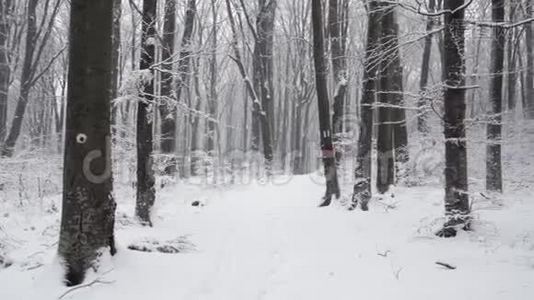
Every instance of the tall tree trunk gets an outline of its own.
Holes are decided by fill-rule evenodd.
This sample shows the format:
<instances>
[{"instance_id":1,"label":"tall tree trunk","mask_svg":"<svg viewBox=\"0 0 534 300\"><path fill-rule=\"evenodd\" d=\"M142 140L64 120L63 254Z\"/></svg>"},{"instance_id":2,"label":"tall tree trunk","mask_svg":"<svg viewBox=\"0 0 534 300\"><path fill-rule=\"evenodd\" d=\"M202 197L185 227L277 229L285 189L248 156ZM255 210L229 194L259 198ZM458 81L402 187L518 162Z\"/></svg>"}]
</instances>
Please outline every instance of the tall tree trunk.
<instances>
[{"instance_id":1,"label":"tall tree trunk","mask_svg":"<svg viewBox=\"0 0 534 300\"><path fill-rule=\"evenodd\" d=\"M534 119L534 43L534 35L533 24L534 23L530 22L525 25L525 42L527 55L526 66L526 98L524 110L525 116L529 119ZM527 16L527 18L534 18L534 5L531 0L526 0L525 8Z\"/></svg>"},{"instance_id":2,"label":"tall tree trunk","mask_svg":"<svg viewBox=\"0 0 534 300\"><path fill-rule=\"evenodd\" d=\"M399 41L398 39L399 35L398 23L396 10L394 9L386 17L391 20L387 22L391 27L388 29L383 28L387 33L391 40L391 54L391 60L388 64L388 75L391 86L388 90L392 105L393 139L394 144L396 173L395 181L396 183L404 174L401 173L400 166L409 161L408 144L408 138L404 97L403 78L403 68L401 62L401 57Z\"/></svg>"},{"instance_id":3,"label":"tall tree trunk","mask_svg":"<svg viewBox=\"0 0 534 300\"><path fill-rule=\"evenodd\" d=\"M432 40L433 38L431 33L433 29L434 25L434 17L428 15L427 19L426 30L427 35L425 36L424 43L423 57L422 61L421 70L421 74L419 86L420 90L420 96L418 100L418 108L417 125L418 131L424 135L428 134L429 130L428 125L428 114L427 112L429 104L429 101L427 97L428 89L428 81L430 73L430 61L432 49ZM434 13L435 9L435 0L428 0L429 11Z\"/></svg>"},{"instance_id":4,"label":"tall tree trunk","mask_svg":"<svg viewBox=\"0 0 534 300\"><path fill-rule=\"evenodd\" d=\"M187 87L188 87L191 75L191 54L192 56L191 43L192 35L197 11L196 6L196 0L188 0L185 15L185 19L184 30L181 42L181 46L180 55L178 63L178 73L176 87L176 99L178 102L182 101L182 94ZM186 139L184 142L185 149L184 153L183 162L180 167L182 176L187 176L186 172L190 170L186 170L185 157L191 153L190 143L191 139ZM191 133L192 128L190 128L192 121L195 117L193 113L188 112L183 123L185 132ZM189 109L194 109L192 105L193 101L189 98L186 102ZM188 138L192 138L191 134ZM197 169L194 166L193 169Z\"/></svg>"},{"instance_id":5,"label":"tall tree trunk","mask_svg":"<svg viewBox=\"0 0 534 300\"><path fill-rule=\"evenodd\" d=\"M483 39L478 37L476 44L474 55L474 60L471 73L473 74L469 78L470 84L474 86L477 85L480 79L479 71L482 46ZM470 96L468 100L469 106L468 111L471 118L475 118L477 114L476 104L477 102L477 96L478 94L476 90L472 90L471 92L466 94L466 97ZM482 35L484 31L484 28L478 28L474 27L472 33L473 35L477 34ZM478 33L476 32L477 28L479 31Z\"/></svg>"},{"instance_id":6,"label":"tall tree trunk","mask_svg":"<svg viewBox=\"0 0 534 300\"><path fill-rule=\"evenodd\" d=\"M176 27L176 5L175 0L165 0L165 11L161 57L162 61L162 71L160 84L161 96L161 101L159 108L161 119L161 134L160 147L162 155L166 156L164 174L170 176L174 176L176 169L176 161L175 157L176 147L176 103L173 99L173 61Z\"/></svg>"},{"instance_id":7,"label":"tall tree trunk","mask_svg":"<svg viewBox=\"0 0 534 300\"><path fill-rule=\"evenodd\" d=\"M487 126L487 133L488 143L486 151L486 189L493 191L502 192L503 187L502 182L501 148L502 136L502 105L503 83L505 35L505 31L501 26L497 26L492 29L491 59L490 70L490 114L489 122ZM505 10L505 4L504 0L492 0L492 22L497 23L504 22Z\"/></svg>"},{"instance_id":8,"label":"tall tree trunk","mask_svg":"<svg viewBox=\"0 0 534 300\"><path fill-rule=\"evenodd\" d=\"M101 249L105 248L115 253L113 228L114 224L115 203L112 194L111 144L110 115L112 95L112 50L113 2L106 0L93 0L89 6L86 0L71 0L69 73L63 184L63 202L61 226L58 248L59 255L64 261L66 269L66 285L79 285L84 279L86 270L92 266Z\"/></svg>"},{"instance_id":9,"label":"tall tree trunk","mask_svg":"<svg viewBox=\"0 0 534 300\"><path fill-rule=\"evenodd\" d=\"M367 42L365 56L365 66L362 83L362 100L360 104L360 131L358 143L357 160L357 165L355 171L355 181L352 198L352 209L354 209L359 201L363 211L368 209L368 203L371 198L371 177L372 155L373 115L373 104L375 103L377 82L377 67L376 58L380 46L379 41L381 29L380 19L381 15L377 1L373 0L368 0L368 21Z\"/></svg>"},{"instance_id":10,"label":"tall tree trunk","mask_svg":"<svg viewBox=\"0 0 534 300\"><path fill-rule=\"evenodd\" d=\"M348 82L346 61L344 43L344 39L345 39L343 27L346 21L341 18L347 17L347 13L339 13L343 10L343 5L340 6L339 0L329 0L329 14L328 25L331 47L331 58L332 62L335 87L333 106L333 117L332 115L334 143L336 146L336 160L339 165L342 155L342 148L343 122L345 106L345 101Z\"/></svg>"},{"instance_id":11,"label":"tall tree trunk","mask_svg":"<svg viewBox=\"0 0 534 300\"><path fill-rule=\"evenodd\" d=\"M265 138L271 138L270 126L266 125L268 121L263 104L254 87L254 83L249 78L244 64L238 42L237 27L231 7L230 1L226 0L225 2L232 35L232 40L231 45L234 56L230 56L237 66L240 74L245 84L246 94L251 98L253 110L252 135L252 143L251 148L253 151L257 151L259 146L260 126L263 131L262 133ZM254 118L259 118L262 122L254 122ZM267 144L272 146L270 140ZM260 124L264 122L264 126Z\"/></svg>"},{"instance_id":12,"label":"tall tree trunk","mask_svg":"<svg viewBox=\"0 0 534 300\"><path fill-rule=\"evenodd\" d=\"M445 207L447 219L442 230L437 233L439 236L446 237L456 236L457 226L469 228L469 206L467 172L467 158L465 125L464 123L466 107L465 98L465 42L464 21L465 9L457 9L463 5L465 0L447 0L444 8L455 13L445 13L444 53L445 69L447 75L446 86L444 93L445 116L444 120L445 150Z\"/></svg>"},{"instance_id":13,"label":"tall tree trunk","mask_svg":"<svg viewBox=\"0 0 534 300\"><path fill-rule=\"evenodd\" d=\"M217 121L218 108L217 83L217 56L218 38L217 9L215 3L216 0L211 0L212 23L211 36L211 51L209 61L209 76L210 80L209 99L208 103L210 119L208 120L207 149L208 154L213 160L216 156L216 147Z\"/></svg>"},{"instance_id":14,"label":"tall tree trunk","mask_svg":"<svg viewBox=\"0 0 534 300\"><path fill-rule=\"evenodd\" d=\"M445 53L444 48L445 50L444 39L444 34L442 31L438 36L438 49L440 50L441 70L441 81L444 82L446 81L447 73L446 75L445 62ZM444 8L444 4L443 2L447 0L437 0L437 6L436 10L440 11ZM441 18L438 25L442 25L442 19Z\"/></svg>"},{"instance_id":15,"label":"tall tree trunk","mask_svg":"<svg viewBox=\"0 0 534 300\"><path fill-rule=\"evenodd\" d=\"M144 81L138 104L137 119L137 188L136 215L143 225L147 225L152 226L150 213L155 201L155 182L153 166L153 118L154 96L154 71L152 67L155 61L156 26L156 14L157 0L144 0L143 4L142 29L142 34L141 41L142 45L140 65L140 70L150 72L150 78Z\"/></svg>"},{"instance_id":16,"label":"tall tree trunk","mask_svg":"<svg viewBox=\"0 0 534 300\"><path fill-rule=\"evenodd\" d=\"M294 105L293 112L293 123L292 146L293 163L292 168L292 174L299 175L305 174L305 171L303 167L303 162L302 145L301 143L303 134L302 133L303 130L302 125L302 116L304 109L305 101L298 96Z\"/></svg>"},{"instance_id":17,"label":"tall tree trunk","mask_svg":"<svg viewBox=\"0 0 534 300\"><path fill-rule=\"evenodd\" d=\"M517 63L517 55L519 51L520 42L520 36L521 32L517 28L513 28L508 31L507 38L507 60L508 64L507 79L507 105L508 109L512 111L515 110L517 99L516 94L518 76ZM512 23L516 21L517 1L510 1L509 6L509 22Z\"/></svg>"},{"instance_id":18,"label":"tall tree trunk","mask_svg":"<svg viewBox=\"0 0 534 300\"><path fill-rule=\"evenodd\" d=\"M8 50L10 31L11 5L11 0L7 0L3 1L0 1L0 145L4 142L5 137L7 133L7 123L8 101L10 77L11 72L9 64L9 50Z\"/></svg>"},{"instance_id":19,"label":"tall tree trunk","mask_svg":"<svg viewBox=\"0 0 534 300\"><path fill-rule=\"evenodd\" d=\"M200 169L200 165L202 154L202 148L199 144L200 140L200 129L199 131L200 123L200 118L198 113L192 113L191 116L191 167L190 172L192 176L198 176ZM194 102L194 108L195 112L201 112L202 106L202 100L200 96L196 96L194 99L191 95L192 101L192 106ZM197 77L196 70L193 69L193 84L196 84ZM195 68L195 66L192 67Z\"/></svg>"},{"instance_id":20,"label":"tall tree trunk","mask_svg":"<svg viewBox=\"0 0 534 300\"><path fill-rule=\"evenodd\" d=\"M112 58L113 60L112 65L113 69L112 80L112 99L116 99L118 96L118 92L120 83L119 80L120 66L119 62L120 60L121 30L122 0L113 0L114 5L113 10L114 14L113 15L113 54ZM117 103L112 103L112 136L116 139L117 132L119 107Z\"/></svg>"},{"instance_id":21,"label":"tall tree trunk","mask_svg":"<svg viewBox=\"0 0 534 300\"><path fill-rule=\"evenodd\" d=\"M322 157L324 168L326 183L326 192L323 199L325 201L319 206L328 206L331 202L332 196L340 197L340 190L337 175L337 171L334 146L333 146L331 126L330 113L327 84L328 69L325 56L323 25L323 16L321 0L312 0L312 16L313 38L313 52L315 68L316 86L318 102L319 123Z\"/></svg>"},{"instance_id":22,"label":"tall tree trunk","mask_svg":"<svg viewBox=\"0 0 534 300\"><path fill-rule=\"evenodd\" d=\"M395 87L393 81L395 80L397 69L394 62L393 56L397 55L393 45L394 43L394 20L393 15L395 6L382 3L380 9L383 10L381 30L381 44L389 46L381 49L381 53L379 67L379 92L378 97L379 101L378 114L377 161L377 180L376 184L378 193L384 193L388 191L389 187L395 183L395 169L394 136L394 109L392 108L394 99Z\"/></svg>"},{"instance_id":23,"label":"tall tree trunk","mask_svg":"<svg viewBox=\"0 0 534 300\"><path fill-rule=\"evenodd\" d=\"M1 150L0 156L12 156L15 148L16 142L20 134L23 120L31 87L33 58L36 45L37 29L37 21L36 8L38 4L38 0L29 0L27 14L27 28L25 46L25 52L20 83L21 81L20 93L15 110L10 131Z\"/></svg>"},{"instance_id":24,"label":"tall tree trunk","mask_svg":"<svg viewBox=\"0 0 534 300\"><path fill-rule=\"evenodd\" d=\"M253 62L253 77L254 88L261 102L263 110L254 116L259 120L264 156L267 170L271 170L273 157L273 138L272 134L274 113L274 105L273 66L273 42L274 38L273 33L274 29L275 13L277 4L277 0L259 0L259 12L256 21L256 37Z\"/></svg>"}]
</instances>

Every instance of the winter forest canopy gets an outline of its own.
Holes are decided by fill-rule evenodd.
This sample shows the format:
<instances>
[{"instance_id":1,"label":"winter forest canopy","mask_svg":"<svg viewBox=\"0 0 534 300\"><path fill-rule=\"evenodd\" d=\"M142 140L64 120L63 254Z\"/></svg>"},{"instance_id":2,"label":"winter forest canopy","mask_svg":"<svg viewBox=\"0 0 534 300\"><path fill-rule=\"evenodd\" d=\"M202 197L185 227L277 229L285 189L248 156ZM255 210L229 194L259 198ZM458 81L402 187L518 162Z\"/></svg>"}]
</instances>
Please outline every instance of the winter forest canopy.
<instances>
[{"instance_id":1,"label":"winter forest canopy","mask_svg":"<svg viewBox=\"0 0 534 300\"><path fill-rule=\"evenodd\" d=\"M534 297L534 2L530 0L0 0L0 299L354 299L355 295L372 299L529 299Z\"/></svg>"}]
</instances>

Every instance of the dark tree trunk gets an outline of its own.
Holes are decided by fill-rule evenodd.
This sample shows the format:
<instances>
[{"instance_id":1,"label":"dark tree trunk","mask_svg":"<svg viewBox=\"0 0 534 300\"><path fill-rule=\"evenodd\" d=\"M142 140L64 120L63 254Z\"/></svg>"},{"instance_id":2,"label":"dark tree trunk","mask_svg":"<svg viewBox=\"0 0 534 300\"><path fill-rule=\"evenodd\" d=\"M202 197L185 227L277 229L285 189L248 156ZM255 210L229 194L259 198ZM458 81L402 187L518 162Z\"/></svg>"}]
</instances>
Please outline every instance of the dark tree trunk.
<instances>
[{"instance_id":1,"label":"dark tree trunk","mask_svg":"<svg viewBox=\"0 0 534 300\"><path fill-rule=\"evenodd\" d=\"M162 154L166 156L166 162L164 170L164 175L172 176L175 174L176 168L175 154L176 150L176 103L173 99L173 61L176 27L176 11L175 0L165 0L165 14L161 55L162 63L162 69L160 86L161 96L161 102L159 106L159 110L161 118L161 132L160 149Z\"/></svg>"},{"instance_id":2,"label":"dark tree trunk","mask_svg":"<svg viewBox=\"0 0 534 300\"><path fill-rule=\"evenodd\" d=\"M445 207L447 219L442 230L437 233L440 237L451 237L456 235L457 226L468 228L469 224L468 214L470 209L468 194L467 165L466 135L464 122L466 109L465 96L465 43L464 20L465 10L459 8L464 4L464 0L447 0L444 9L456 12L444 14L445 25L444 42L444 67L447 74L445 84L444 98L445 114L444 120L445 150Z\"/></svg>"},{"instance_id":3,"label":"dark tree trunk","mask_svg":"<svg viewBox=\"0 0 534 300\"><path fill-rule=\"evenodd\" d=\"M312 15L313 37L313 48L315 69L316 85L318 103L319 123L322 158L323 162L326 182L326 192L323 199L325 201L319 206L326 206L330 205L333 196L339 199L340 193L338 180L334 145L333 147L330 114L330 108L328 96L327 82L328 70L325 55L323 24L323 16L321 0L312 0Z\"/></svg>"},{"instance_id":4,"label":"dark tree trunk","mask_svg":"<svg viewBox=\"0 0 534 300\"><path fill-rule=\"evenodd\" d=\"M502 105L503 83L505 35L505 30L501 27L497 26L492 29L491 59L490 72L490 114L489 122L487 126L487 137L488 139L486 163L486 189L493 191L502 192L502 166L501 161L502 123ZM504 22L505 10L505 0L492 0L492 22L497 23Z\"/></svg>"},{"instance_id":5,"label":"dark tree trunk","mask_svg":"<svg viewBox=\"0 0 534 300\"><path fill-rule=\"evenodd\" d=\"M202 148L199 144L199 139L200 133L199 129L200 123L200 117L194 112L191 116L191 166L190 172L193 177L199 174L200 167L200 163L202 154L198 152L202 152ZM202 108L202 102L201 98L197 96L194 100L195 105L194 109L196 112L200 112ZM195 84L197 76L195 73L197 71L193 70L194 75L193 76L194 85Z\"/></svg>"},{"instance_id":6,"label":"dark tree trunk","mask_svg":"<svg viewBox=\"0 0 534 300\"><path fill-rule=\"evenodd\" d=\"M8 101L10 77L11 72L9 64L9 48L8 50L10 31L11 4L11 0L7 0L3 1L0 1L0 145L4 142L5 137L7 133L7 123Z\"/></svg>"},{"instance_id":7,"label":"dark tree trunk","mask_svg":"<svg viewBox=\"0 0 534 300\"><path fill-rule=\"evenodd\" d=\"M192 51L191 50L191 39L192 35L197 11L196 6L196 0L189 0L187 6L186 10L185 19L184 30L181 42L181 48L180 55L178 63L178 75L176 88L177 100L180 101L183 90L185 88L190 76L190 64Z\"/></svg>"},{"instance_id":8,"label":"dark tree trunk","mask_svg":"<svg viewBox=\"0 0 534 300\"><path fill-rule=\"evenodd\" d=\"M277 0L259 0L259 12L256 21L256 39L254 51L253 66L253 77L254 89L262 104L262 111L254 115L259 121L261 135L263 148L263 152L267 169L270 170L273 158L273 139L272 135L274 112L274 108L273 63L273 42L274 38L273 33L274 29L275 13L277 4Z\"/></svg>"},{"instance_id":9,"label":"dark tree trunk","mask_svg":"<svg viewBox=\"0 0 534 300\"><path fill-rule=\"evenodd\" d=\"M357 165L355 171L355 181L352 199L352 208L353 210L356 206L359 201L363 211L368 209L368 203L371 198L371 177L372 155L373 115L373 104L375 103L377 82L377 69L376 58L380 46L379 41L381 29L380 19L381 14L378 10L379 7L377 1L371 0L368 3L368 21L367 42L365 55L365 67L363 76L362 97L360 105L360 133L358 142L357 161Z\"/></svg>"},{"instance_id":10,"label":"dark tree trunk","mask_svg":"<svg viewBox=\"0 0 534 300\"><path fill-rule=\"evenodd\" d=\"M395 176L395 183L404 175L400 171L400 166L409 161L408 144L408 138L404 97L403 80L403 68L401 64L401 57L398 37L399 33L396 9L394 9L385 17L391 21L385 22L392 27L387 29L383 27L390 38L391 52L391 61L388 61L388 71L389 83L391 86L388 90L392 105L393 138L395 157L394 155L396 169Z\"/></svg>"},{"instance_id":11,"label":"dark tree trunk","mask_svg":"<svg viewBox=\"0 0 534 300\"><path fill-rule=\"evenodd\" d=\"M153 166L153 118L154 96L154 79L150 78L147 82L144 82L138 103L137 120L137 191L136 214L142 224L152 226L150 213L155 201L155 182ZM157 0L144 0L143 6L142 27L142 36L141 41L142 45L140 66L140 70L148 70L153 76L154 72L152 68L155 61L156 28L155 30Z\"/></svg>"},{"instance_id":12,"label":"dark tree trunk","mask_svg":"<svg viewBox=\"0 0 534 300\"><path fill-rule=\"evenodd\" d=\"M85 272L93 263L102 248L106 248L115 253L113 229L115 208L112 192L110 117L112 94L112 44L113 2L106 0L94 0L89 3L83 0L71 0L69 73L63 184L63 206L58 251L65 264L67 285L78 285L84 280Z\"/></svg>"},{"instance_id":13,"label":"dark tree trunk","mask_svg":"<svg viewBox=\"0 0 534 300\"><path fill-rule=\"evenodd\" d=\"M1 150L0 156L12 156L15 148L16 142L21 132L22 124L28 101L28 97L31 89L33 57L36 45L37 29L37 21L36 8L38 4L38 0L29 0L27 14L27 29L25 45L25 51L21 76L20 83L21 81L20 93L15 110L10 131Z\"/></svg>"},{"instance_id":14,"label":"dark tree trunk","mask_svg":"<svg viewBox=\"0 0 534 300\"><path fill-rule=\"evenodd\" d=\"M508 31L507 38L507 60L508 64L507 89L507 106L509 110L515 110L517 99L516 94L518 76L517 63L517 57L519 50L520 42L519 44L521 31L516 28L513 28ZM513 23L516 21L517 1L510 1L509 6L509 22Z\"/></svg>"},{"instance_id":15,"label":"dark tree trunk","mask_svg":"<svg viewBox=\"0 0 534 300\"><path fill-rule=\"evenodd\" d=\"M296 102L293 109L293 122L292 145L292 153L293 157L292 174L299 175L305 174L305 169L304 171L303 164L302 147L301 143L303 134L302 133L302 116L304 108L305 102L299 97L297 97Z\"/></svg>"},{"instance_id":16,"label":"dark tree trunk","mask_svg":"<svg viewBox=\"0 0 534 300\"><path fill-rule=\"evenodd\" d=\"M196 0L188 0L185 15L185 19L184 30L181 42L181 46L180 55L178 63L178 72L176 88L176 98L178 102L182 101L182 93L188 88L191 75L191 57L192 53L191 48L191 42L197 10L196 7ZM189 142L191 140L187 140L184 144L185 148L184 155L180 168L182 176L187 176L184 172L197 168L194 166L186 171L185 160L187 152L192 153ZM192 132L193 128L193 120L196 118L194 114L189 112L184 121L185 129L184 127L185 132ZM186 102L189 109L193 109L193 102L189 97ZM193 164L196 164L197 158L193 158Z\"/></svg>"},{"instance_id":17,"label":"dark tree trunk","mask_svg":"<svg viewBox=\"0 0 534 300\"><path fill-rule=\"evenodd\" d=\"M526 87L525 85L526 92L526 96L524 110L525 116L529 119L534 119L534 44L533 46L534 38L533 24L534 23L530 22L525 25L525 42L527 55L526 56ZM531 0L526 0L525 11L526 9L527 18L531 18L534 17L534 5Z\"/></svg>"},{"instance_id":18,"label":"dark tree trunk","mask_svg":"<svg viewBox=\"0 0 534 300\"><path fill-rule=\"evenodd\" d=\"M212 19L211 46L211 53L209 61L209 70L210 82L209 99L208 103L210 119L208 120L207 149L208 154L213 160L216 156L216 149L215 144L217 132L217 113L218 109L217 94L217 52L218 42L217 40L218 36L217 11L215 3L216 0L211 0Z\"/></svg>"},{"instance_id":19,"label":"dark tree trunk","mask_svg":"<svg viewBox=\"0 0 534 300\"><path fill-rule=\"evenodd\" d=\"M334 144L336 145L336 160L339 165L342 155L342 150L341 143L343 132L343 123L346 92L348 83L346 61L345 55L344 30L345 20L341 19L347 16L346 13L342 13L343 5L340 6L339 0L329 0L329 14L328 25L331 47L331 55L335 88L333 107L333 117L332 115Z\"/></svg>"},{"instance_id":20,"label":"dark tree trunk","mask_svg":"<svg viewBox=\"0 0 534 300\"><path fill-rule=\"evenodd\" d=\"M425 135L428 134L429 130L427 122L428 116L427 110L429 105L427 95L428 81L430 73L430 61L432 49L432 42L433 36L429 33L433 30L434 24L434 17L429 16L427 19L426 29L427 35L424 40L424 47L422 63L421 68L421 74L419 88L420 86L420 97L418 102L418 106L417 127L419 132ZM429 11L432 12L435 10L435 0L429 0Z\"/></svg>"},{"instance_id":21,"label":"dark tree trunk","mask_svg":"<svg viewBox=\"0 0 534 300\"><path fill-rule=\"evenodd\" d=\"M394 24L394 5L381 4L380 8L383 12L381 17L382 21L381 28L381 37L380 44L389 46L381 49L381 53L379 67L379 91L378 98L379 102L378 111L377 161L377 180L376 184L378 193L384 193L388 191L389 187L395 183L395 172L394 133L395 125L393 124L394 110L392 107L394 105L395 89L394 80L398 71L392 57L397 55L393 47L395 30L393 30Z\"/></svg>"},{"instance_id":22,"label":"dark tree trunk","mask_svg":"<svg viewBox=\"0 0 534 300\"><path fill-rule=\"evenodd\" d=\"M440 50L441 70L441 82L445 82L447 76L445 68L445 53L444 48L445 50L444 39L444 34L442 31L438 36L438 49ZM444 6L443 2L447 0L437 0L437 8L435 8L439 11L441 10L445 7ZM442 25L442 19L441 18L438 25Z\"/></svg>"}]
</instances>

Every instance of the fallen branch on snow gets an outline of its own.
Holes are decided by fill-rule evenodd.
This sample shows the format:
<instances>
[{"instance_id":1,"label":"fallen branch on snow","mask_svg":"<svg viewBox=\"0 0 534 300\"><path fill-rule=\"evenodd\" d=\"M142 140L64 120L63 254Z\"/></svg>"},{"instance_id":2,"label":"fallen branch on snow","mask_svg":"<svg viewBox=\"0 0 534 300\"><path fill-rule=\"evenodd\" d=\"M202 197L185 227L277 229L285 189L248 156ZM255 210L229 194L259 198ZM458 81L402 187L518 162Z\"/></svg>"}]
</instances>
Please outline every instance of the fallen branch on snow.
<instances>
[{"instance_id":1,"label":"fallen branch on snow","mask_svg":"<svg viewBox=\"0 0 534 300\"><path fill-rule=\"evenodd\" d=\"M435 262L436 264L444 267L450 270L455 270L456 268L456 267L447 263L441 262L437 261L439 262Z\"/></svg>"},{"instance_id":2,"label":"fallen branch on snow","mask_svg":"<svg viewBox=\"0 0 534 300\"><path fill-rule=\"evenodd\" d=\"M102 280L102 277L107 274L114 270L110 269L102 274L102 275L96 278L92 281L86 284L82 284L69 289L59 296L58 299L62 299L69 294L77 290L84 288L90 287L96 284L111 284L115 282L114 280L110 281L108 281Z\"/></svg>"}]
</instances>

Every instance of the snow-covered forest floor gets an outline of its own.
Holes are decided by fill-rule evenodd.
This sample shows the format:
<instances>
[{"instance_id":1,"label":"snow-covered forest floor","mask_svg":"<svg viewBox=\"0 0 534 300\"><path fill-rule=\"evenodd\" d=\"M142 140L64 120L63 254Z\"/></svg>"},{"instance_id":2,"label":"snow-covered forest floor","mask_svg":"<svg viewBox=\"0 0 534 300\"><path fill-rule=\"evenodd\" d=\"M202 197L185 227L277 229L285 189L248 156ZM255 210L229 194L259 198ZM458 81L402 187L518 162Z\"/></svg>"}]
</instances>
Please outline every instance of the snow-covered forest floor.
<instances>
[{"instance_id":1,"label":"snow-covered forest floor","mask_svg":"<svg viewBox=\"0 0 534 300\"><path fill-rule=\"evenodd\" d=\"M254 184L246 187L207 190L199 187L176 187L166 190L159 205L154 228L143 228L135 225L130 217L133 205L120 204L117 227L118 255L111 259L103 257L99 275L91 274L87 283L97 278L102 282L69 293L64 299L354 299L355 295L369 299L531 299L534 291L534 203L528 193L511 194L495 205L485 203L475 208L474 232L460 234L460 238L444 240L432 235L441 222L443 194L439 187L403 188L396 190L396 197L373 202L370 212L349 212L339 207L317 209L317 196L324 189L305 176L293 179L289 184L280 186ZM0 273L0 299L56 299L67 290L61 283L61 273L54 259L59 221L58 214L18 214L14 212L3 216L3 230L15 250L10 254L15 264ZM130 251L127 246L147 238L164 241L182 238L185 253L169 254ZM206 205L197 207L190 205L191 200L198 200ZM457 268L453 270L437 265L439 261Z\"/></svg>"},{"instance_id":2,"label":"snow-covered forest floor","mask_svg":"<svg viewBox=\"0 0 534 300\"><path fill-rule=\"evenodd\" d=\"M514 135L508 132L509 147L505 146L506 193L501 196L485 194L480 186L483 178L475 169L470 171L473 212L473 232L463 232L455 239L440 239L433 234L443 222L443 187L439 181L421 186L396 188L391 195L373 199L369 212L347 211L339 202L328 208L316 208L324 188L313 175L284 178L276 177L268 183L254 182L246 185L214 186L180 183L160 190L152 228L138 226L133 217L135 201L130 189L117 184L117 211L116 234L119 251L115 257L102 256L98 273L91 272L82 287L71 290L61 283L62 272L56 258L61 199L59 194L46 192L51 183L26 182L13 175L13 190L6 187L0 193L0 250L12 265L0 270L0 299L187 299L515 299L532 299L534 292L534 209L532 177L534 165L534 132L517 130L526 134ZM179 251L173 254L128 250L133 245L150 249L159 248L155 243L168 244L167 249ZM480 165L483 160L483 147L475 146L470 148L471 167ZM31 171L34 175L53 173L55 169L41 169ZM35 195L24 195L35 190L40 192ZM344 191L351 192L348 182ZM14 169L3 171L15 174ZM56 163L44 157L51 164Z\"/></svg>"}]
</instances>

